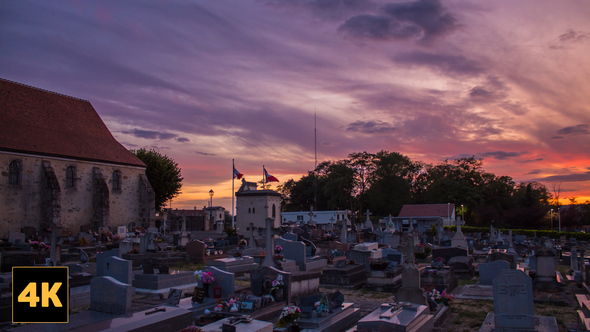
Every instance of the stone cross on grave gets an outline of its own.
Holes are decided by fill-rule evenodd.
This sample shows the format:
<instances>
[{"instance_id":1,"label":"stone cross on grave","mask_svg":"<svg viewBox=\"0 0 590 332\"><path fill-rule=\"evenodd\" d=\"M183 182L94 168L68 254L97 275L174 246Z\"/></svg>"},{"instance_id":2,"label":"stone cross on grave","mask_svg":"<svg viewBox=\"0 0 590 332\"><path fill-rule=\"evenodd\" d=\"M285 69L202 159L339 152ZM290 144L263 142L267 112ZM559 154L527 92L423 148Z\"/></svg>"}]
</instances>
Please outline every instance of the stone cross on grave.
<instances>
[{"instance_id":1,"label":"stone cross on grave","mask_svg":"<svg viewBox=\"0 0 590 332\"><path fill-rule=\"evenodd\" d=\"M313 209L313 205L310 205L310 212L308 214L310 218L308 222L309 225L315 225L315 221L313 219L314 214Z\"/></svg>"},{"instance_id":2,"label":"stone cross on grave","mask_svg":"<svg viewBox=\"0 0 590 332\"><path fill-rule=\"evenodd\" d=\"M422 246L415 246L413 237L410 237L406 245L402 247L400 251L405 255L408 262L408 264L415 265L415 253L424 253L424 247Z\"/></svg>"},{"instance_id":3,"label":"stone cross on grave","mask_svg":"<svg viewBox=\"0 0 590 332\"><path fill-rule=\"evenodd\" d=\"M456 223L456 232L458 233L462 233L461 230L461 226L465 224L464 220L457 220Z\"/></svg>"},{"instance_id":4,"label":"stone cross on grave","mask_svg":"<svg viewBox=\"0 0 590 332\"><path fill-rule=\"evenodd\" d=\"M330 218L330 222L327 226L325 231L332 232L334 228L333 227L333 222L335 221L334 217L332 217Z\"/></svg>"},{"instance_id":5,"label":"stone cross on grave","mask_svg":"<svg viewBox=\"0 0 590 332\"><path fill-rule=\"evenodd\" d=\"M265 240L266 244L265 249L266 253L263 262L261 263L261 267L273 267L279 269L278 265L274 259L274 242L273 235L280 235L279 229L273 229L274 218L266 218L266 222L265 226L266 226L265 232L266 232Z\"/></svg>"},{"instance_id":6,"label":"stone cross on grave","mask_svg":"<svg viewBox=\"0 0 590 332\"><path fill-rule=\"evenodd\" d=\"M344 244L348 243L347 236L348 219L347 217L344 219L342 219L342 225L341 229L340 242Z\"/></svg>"},{"instance_id":7,"label":"stone cross on grave","mask_svg":"<svg viewBox=\"0 0 590 332\"><path fill-rule=\"evenodd\" d=\"M254 227L253 223L250 223L249 228L251 233L249 243L249 248L256 248L255 238L254 231Z\"/></svg>"},{"instance_id":8,"label":"stone cross on grave","mask_svg":"<svg viewBox=\"0 0 590 332\"><path fill-rule=\"evenodd\" d=\"M363 226L363 228L368 228L372 230L373 229L373 225L371 221L369 216L373 214L371 213L368 208L366 211L366 220Z\"/></svg>"}]
</instances>

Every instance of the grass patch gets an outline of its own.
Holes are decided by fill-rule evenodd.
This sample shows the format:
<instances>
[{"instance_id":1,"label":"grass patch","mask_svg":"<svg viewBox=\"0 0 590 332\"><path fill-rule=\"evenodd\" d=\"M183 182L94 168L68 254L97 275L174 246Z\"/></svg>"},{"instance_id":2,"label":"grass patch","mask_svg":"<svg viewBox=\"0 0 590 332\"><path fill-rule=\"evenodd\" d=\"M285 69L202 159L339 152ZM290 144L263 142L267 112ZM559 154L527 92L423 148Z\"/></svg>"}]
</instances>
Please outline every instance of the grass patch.
<instances>
[{"instance_id":1,"label":"grass patch","mask_svg":"<svg viewBox=\"0 0 590 332\"><path fill-rule=\"evenodd\" d=\"M458 284L459 286L472 285L478 283L478 279L477 279L473 278L475 279L465 280L460 279L458 280Z\"/></svg>"}]
</instances>

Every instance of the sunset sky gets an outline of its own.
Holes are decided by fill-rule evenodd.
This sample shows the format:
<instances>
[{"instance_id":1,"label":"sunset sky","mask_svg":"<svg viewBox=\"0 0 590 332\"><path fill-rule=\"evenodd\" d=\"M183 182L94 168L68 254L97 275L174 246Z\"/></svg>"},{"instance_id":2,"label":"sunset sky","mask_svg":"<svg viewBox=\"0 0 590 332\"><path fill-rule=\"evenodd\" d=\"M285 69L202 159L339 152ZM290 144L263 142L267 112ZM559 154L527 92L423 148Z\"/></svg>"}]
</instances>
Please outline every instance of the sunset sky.
<instances>
[{"instance_id":1,"label":"sunset sky","mask_svg":"<svg viewBox=\"0 0 590 332\"><path fill-rule=\"evenodd\" d=\"M314 112L317 112L317 161L345 159L350 152L395 151L427 164L469 155L484 159L485 171L512 177L516 181L540 181L551 191L560 187L561 198L576 197L579 203L590 199L590 0L471 1L463 0L439 1L292 0L160 1L35 1L0 1L0 77L90 101L117 140L129 149L154 148L178 162L185 180L181 195L172 201L172 208L201 208L208 203L210 189L214 190L213 204L231 208L231 159L249 182L262 179L262 165L280 181L296 178L314 168Z\"/></svg>"}]
</instances>

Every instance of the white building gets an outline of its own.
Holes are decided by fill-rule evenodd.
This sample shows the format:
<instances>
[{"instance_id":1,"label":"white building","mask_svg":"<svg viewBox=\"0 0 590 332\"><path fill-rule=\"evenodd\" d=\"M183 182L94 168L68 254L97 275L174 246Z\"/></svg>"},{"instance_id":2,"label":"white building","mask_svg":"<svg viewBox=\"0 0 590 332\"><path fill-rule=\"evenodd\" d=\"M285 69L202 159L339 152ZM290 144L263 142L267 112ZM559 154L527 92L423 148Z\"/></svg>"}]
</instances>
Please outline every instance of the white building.
<instances>
[{"instance_id":1,"label":"white building","mask_svg":"<svg viewBox=\"0 0 590 332\"><path fill-rule=\"evenodd\" d=\"M256 228L261 229L266 227L266 219L270 218L274 219L273 228L280 227L281 194L272 190L257 190L257 184L252 182L247 182L242 179L242 185L235 194L236 198L236 225L238 229L238 233L246 236L250 235L247 228L252 226Z\"/></svg>"},{"instance_id":2,"label":"white building","mask_svg":"<svg viewBox=\"0 0 590 332\"><path fill-rule=\"evenodd\" d=\"M313 211L313 219L316 224L329 224L332 218L333 224L338 224L342 220L346 219L346 217L351 213L347 210L334 210L332 211ZM310 219L310 211L300 211L298 212L282 212L281 214L283 223L294 222L303 223L307 223Z\"/></svg>"}]
</instances>

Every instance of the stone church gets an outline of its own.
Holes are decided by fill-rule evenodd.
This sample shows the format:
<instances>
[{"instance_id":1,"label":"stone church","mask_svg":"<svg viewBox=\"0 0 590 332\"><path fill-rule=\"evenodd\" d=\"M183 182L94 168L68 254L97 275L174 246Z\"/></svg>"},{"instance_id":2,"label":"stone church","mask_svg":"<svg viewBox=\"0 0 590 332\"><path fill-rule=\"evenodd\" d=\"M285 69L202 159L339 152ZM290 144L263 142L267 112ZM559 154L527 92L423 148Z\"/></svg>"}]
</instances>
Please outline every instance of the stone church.
<instances>
[{"instance_id":1,"label":"stone church","mask_svg":"<svg viewBox=\"0 0 590 332\"><path fill-rule=\"evenodd\" d=\"M9 230L18 231L25 229L43 230L52 225L76 235L80 230L93 231L108 225L112 231L117 226L134 224L148 228L155 215L154 193L145 175L146 165L118 142L114 138L93 107L88 101L5 80L0 78L0 238L6 238Z\"/></svg>"}]
</instances>

